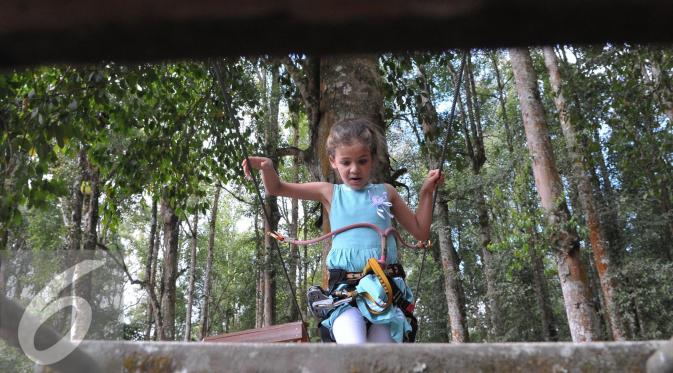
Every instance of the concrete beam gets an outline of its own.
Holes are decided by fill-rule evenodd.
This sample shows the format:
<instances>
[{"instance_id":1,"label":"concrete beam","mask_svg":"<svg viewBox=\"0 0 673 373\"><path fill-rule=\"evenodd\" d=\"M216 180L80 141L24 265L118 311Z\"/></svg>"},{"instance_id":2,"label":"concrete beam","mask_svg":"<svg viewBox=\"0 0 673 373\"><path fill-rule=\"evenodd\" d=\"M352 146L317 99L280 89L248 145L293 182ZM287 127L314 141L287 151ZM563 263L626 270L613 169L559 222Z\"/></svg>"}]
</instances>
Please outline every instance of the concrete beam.
<instances>
[{"instance_id":1,"label":"concrete beam","mask_svg":"<svg viewBox=\"0 0 673 373\"><path fill-rule=\"evenodd\" d=\"M594 343L577 344L569 343L527 343L450 345L446 344L365 345L353 346L326 344L228 344L205 343L84 341L79 347L92 356L106 372L207 372L211 371L262 372L313 372L320 373L328 371L349 372L446 372L450 371L471 372L497 371L502 372L588 372L625 371L634 372L645 371L647 359L658 349L666 345L666 341Z\"/></svg>"},{"instance_id":2,"label":"concrete beam","mask_svg":"<svg viewBox=\"0 0 673 373\"><path fill-rule=\"evenodd\" d=\"M319 54L347 52L371 52L417 50L439 50L462 47L495 47L557 43L634 42L673 42L673 2L666 0L336 0L248 0L244 1L232 0L122 0L105 2L85 0L54 1L50 0L7 0L1 2L0 23L0 67L61 62L94 62L104 60L127 62L154 60L305 52Z\"/></svg>"}]
</instances>

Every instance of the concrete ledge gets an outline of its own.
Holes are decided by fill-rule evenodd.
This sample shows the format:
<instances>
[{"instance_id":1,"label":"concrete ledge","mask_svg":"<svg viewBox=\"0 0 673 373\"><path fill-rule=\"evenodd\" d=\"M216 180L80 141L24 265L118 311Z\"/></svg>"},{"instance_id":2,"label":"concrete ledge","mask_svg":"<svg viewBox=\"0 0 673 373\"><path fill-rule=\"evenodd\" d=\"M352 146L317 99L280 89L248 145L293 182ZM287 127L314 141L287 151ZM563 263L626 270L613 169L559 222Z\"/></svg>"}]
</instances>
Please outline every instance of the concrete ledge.
<instances>
[{"instance_id":1,"label":"concrete ledge","mask_svg":"<svg viewBox=\"0 0 673 373\"><path fill-rule=\"evenodd\" d=\"M566 343L526 343L450 345L446 344L372 345L347 346L330 344L226 344L167 342L140 342L84 341L80 346L83 351L91 355L105 372L198 372L221 371L246 372L364 372L507 372L634 372L645 371L647 359L658 349L665 345L667 341L625 342L600 342L580 344ZM37 368L36 372L49 371Z\"/></svg>"}]
</instances>

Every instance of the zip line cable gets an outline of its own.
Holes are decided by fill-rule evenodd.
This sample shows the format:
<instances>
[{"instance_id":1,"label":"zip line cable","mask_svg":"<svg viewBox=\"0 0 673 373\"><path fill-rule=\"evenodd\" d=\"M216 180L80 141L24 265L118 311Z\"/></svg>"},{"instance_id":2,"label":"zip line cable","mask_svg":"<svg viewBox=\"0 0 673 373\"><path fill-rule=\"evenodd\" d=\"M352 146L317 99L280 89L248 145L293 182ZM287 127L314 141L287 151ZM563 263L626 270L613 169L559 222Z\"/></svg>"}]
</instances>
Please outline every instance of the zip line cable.
<instances>
[{"instance_id":1,"label":"zip line cable","mask_svg":"<svg viewBox=\"0 0 673 373\"><path fill-rule=\"evenodd\" d=\"M247 151L246 146L247 142L243 138L240 131L240 124L232 111L232 104L229 99L222 75L218 63L213 63L212 65L214 73L222 91L222 97L227 115L232 122L237 137L239 141L242 154L247 164L250 165L249 157ZM303 323L305 323L296 295L295 290L289 276L284 259L280 250L280 245L276 243L275 247L283 269L284 274L291 292L294 304L297 309L300 318ZM257 198L260 203L266 223L266 227L270 232L270 215L267 211L260 190L258 182L253 169L250 167L250 172Z\"/></svg>"}]
</instances>

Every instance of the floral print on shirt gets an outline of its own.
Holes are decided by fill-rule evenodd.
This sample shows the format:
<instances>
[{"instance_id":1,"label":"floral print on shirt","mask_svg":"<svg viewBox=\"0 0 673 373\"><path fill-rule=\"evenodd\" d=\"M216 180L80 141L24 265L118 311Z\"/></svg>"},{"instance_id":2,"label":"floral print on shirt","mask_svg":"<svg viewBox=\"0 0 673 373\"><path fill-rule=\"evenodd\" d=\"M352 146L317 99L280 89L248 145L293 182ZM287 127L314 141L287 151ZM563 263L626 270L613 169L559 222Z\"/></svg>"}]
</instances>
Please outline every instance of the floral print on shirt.
<instances>
[{"instance_id":1,"label":"floral print on shirt","mask_svg":"<svg viewBox=\"0 0 673 373\"><path fill-rule=\"evenodd\" d=\"M388 199L387 193L384 189L381 194L372 193L372 189L369 189L368 191L372 204L376 209L377 215L383 219L385 219L386 215L392 219L394 217L390 211L392 204Z\"/></svg>"}]
</instances>

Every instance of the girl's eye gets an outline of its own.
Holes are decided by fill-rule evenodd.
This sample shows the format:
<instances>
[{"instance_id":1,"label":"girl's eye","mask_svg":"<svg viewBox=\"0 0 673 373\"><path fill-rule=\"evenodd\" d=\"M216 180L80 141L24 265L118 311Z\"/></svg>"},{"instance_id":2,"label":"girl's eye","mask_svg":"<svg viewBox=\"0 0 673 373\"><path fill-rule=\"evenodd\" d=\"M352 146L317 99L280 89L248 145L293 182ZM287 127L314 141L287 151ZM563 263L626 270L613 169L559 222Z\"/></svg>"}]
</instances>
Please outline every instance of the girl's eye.
<instances>
[{"instance_id":1,"label":"girl's eye","mask_svg":"<svg viewBox=\"0 0 673 373\"><path fill-rule=\"evenodd\" d=\"M363 165L367 164L368 160L366 159L362 159L357 162L361 165Z\"/></svg>"},{"instance_id":2,"label":"girl's eye","mask_svg":"<svg viewBox=\"0 0 673 373\"><path fill-rule=\"evenodd\" d=\"M348 166L350 163L350 161L342 161L341 164L345 166Z\"/></svg>"}]
</instances>

